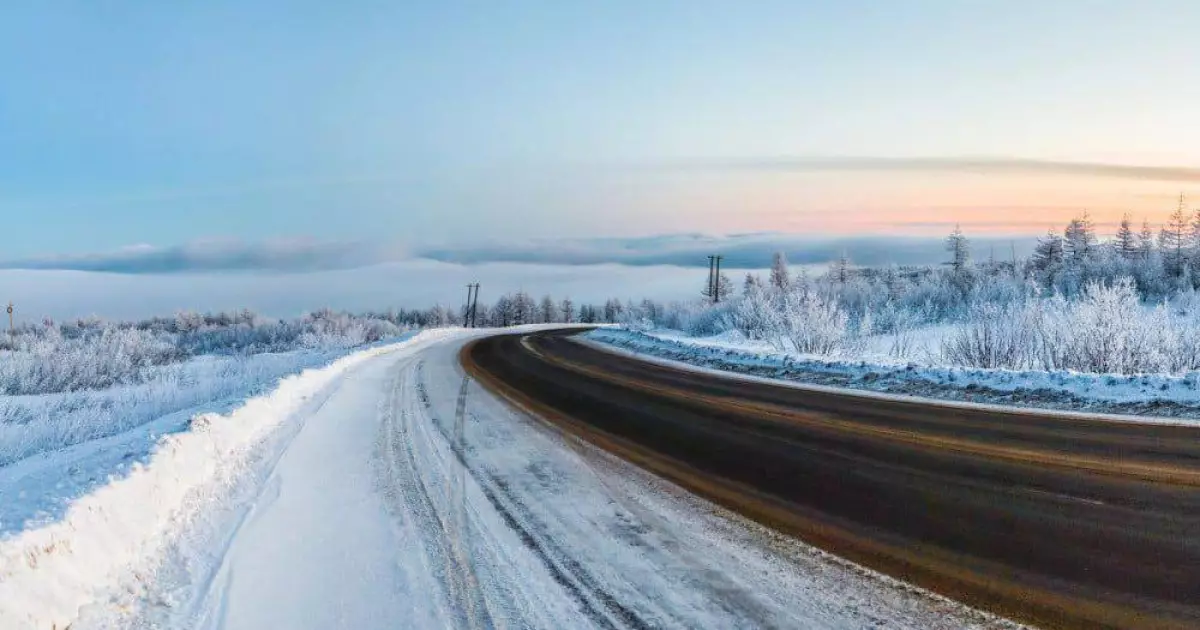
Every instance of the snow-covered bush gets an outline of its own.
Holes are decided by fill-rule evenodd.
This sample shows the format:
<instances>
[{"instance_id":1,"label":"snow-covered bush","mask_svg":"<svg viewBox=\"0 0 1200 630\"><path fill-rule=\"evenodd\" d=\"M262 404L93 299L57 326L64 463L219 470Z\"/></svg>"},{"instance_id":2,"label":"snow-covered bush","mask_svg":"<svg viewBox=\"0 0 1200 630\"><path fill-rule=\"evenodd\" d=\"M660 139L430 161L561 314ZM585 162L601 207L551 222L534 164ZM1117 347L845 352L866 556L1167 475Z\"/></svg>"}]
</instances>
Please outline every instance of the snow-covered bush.
<instances>
[{"instance_id":1,"label":"snow-covered bush","mask_svg":"<svg viewBox=\"0 0 1200 630\"><path fill-rule=\"evenodd\" d=\"M777 293L768 290L760 284L755 284L749 288L745 295L738 299L732 309L731 320L733 327L742 333L747 339L771 341L783 328L783 314L776 298Z\"/></svg>"},{"instance_id":2,"label":"snow-covered bush","mask_svg":"<svg viewBox=\"0 0 1200 630\"><path fill-rule=\"evenodd\" d=\"M943 344L942 359L948 364L987 368L1062 370L1099 373L1180 373L1200 368L1200 321L1194 311L1180 311L1166 305L1150 306L1142 304L1132 279L1124 279L1108 285L1095 281L1087 285L1077 299L1069 300L1060 294L1002 306L989 303L975 304L966 320Z\"/></svg>"},{"instance_id":3,"label":"snow-covered bush","mask_svg":"<svg viewBox=\"0 0 1200 630\"><path fill-rule=\"evenodd\" d=\"M329 350L349 348L394 337L422 322L413 313L356 315L322 310L291 321L265 318L248 311L208 314L182 313L170 318L157 318L136 322L108 322L96 319L77 320L60 324L23 325L0 339L0 395L28 395L98 389L142 383L157 377L157 368L205 355L242 356L300 350Z\"/></svg>"},{"instance_id":4,"label":"snow-covered bush","mask_svg":"<svg viewBox=\"0 0 1200 630\"><path fill-rule=\"evenodd\" d=\"M806 354L832 354L843 347L850 335L848 315L835 300L829 299L813 291L802 292L792 291L784 295L782 301L783 305L782 318L784 324L780 334L769 340L796 352Z\"/></svg>"},{"instance_id":5,"label":"snow-covered bush","mask_svg":"<svg viewBox=\"0 0 1200 630\"><path fill-rule=\"evenodd\" d=\"M944 341L941 353L945 362L955 365L989 368L1008 368L1029 367L1034 351L1034 343L1037 337L1028 320L1037 315L1037 311L1022 304L999 305L985 302L976 304L971 308L964 324L950 337Z\"/></svg>"},{"instance_id":6,"label":"snow-covered bush","mask_svg":"<svg viewBox=\"0 0 1200 630\"><path fill-rule=\"evenodd\" d=\"M846 342L853 337L848 313L835 301L801 284L782 291L754 285L729 308L729 324L749 339L766 341L779 350L811 354L832 354L845 349ZM860 320L859 325L870 327L869 316Z\"/></svg>"}]
</instances>

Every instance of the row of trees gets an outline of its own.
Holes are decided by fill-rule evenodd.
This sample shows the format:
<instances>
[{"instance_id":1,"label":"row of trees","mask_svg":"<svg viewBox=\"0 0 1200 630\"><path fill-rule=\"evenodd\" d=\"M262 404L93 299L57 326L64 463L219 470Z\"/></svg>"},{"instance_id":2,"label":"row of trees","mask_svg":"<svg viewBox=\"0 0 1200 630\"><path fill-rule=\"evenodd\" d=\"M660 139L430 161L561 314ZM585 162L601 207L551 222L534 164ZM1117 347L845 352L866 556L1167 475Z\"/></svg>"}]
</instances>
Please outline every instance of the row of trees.
<instances>
[{"instance_id":1,"label":"row of trees","mask_svg":"<svg viewBox=\"0 0 1200 630\"><path fill-rule=\"evenodd\" d=\"M609 298L603 305L577 304L568 296L557 300L547 294L537 301L524 290L502 295L492 304L481 303L476 308L474 319L478 326L503 327L527 324L550 323L617 323L627 307L618 300ZM446 321L438 321L436 325L449 325L460 324L468 318L464 308L455 317L446 312Z\"/></svg>"},{"instance_id":2,"label":"row of trees","mask_svg":"<svg viewBox=\"0 0 1200 630\"><path fill-rule=\"evenodd\" d=\"M1200 206L1190 211L1181 195L1176 207L1156 233L1146 219L1136 228L1131 215L1125 214L1112 238L1101 241L1087 212L1071 220L1061 234L1052 230L1040 239L1026 267L1027 273L1048 288L1072 295L1083 285L1092 281L1112 282L1121 277L1133 278L1137 292L1145 299L1168 297L1176 292L1200 288Z\"/></svg>"}]
</instances>

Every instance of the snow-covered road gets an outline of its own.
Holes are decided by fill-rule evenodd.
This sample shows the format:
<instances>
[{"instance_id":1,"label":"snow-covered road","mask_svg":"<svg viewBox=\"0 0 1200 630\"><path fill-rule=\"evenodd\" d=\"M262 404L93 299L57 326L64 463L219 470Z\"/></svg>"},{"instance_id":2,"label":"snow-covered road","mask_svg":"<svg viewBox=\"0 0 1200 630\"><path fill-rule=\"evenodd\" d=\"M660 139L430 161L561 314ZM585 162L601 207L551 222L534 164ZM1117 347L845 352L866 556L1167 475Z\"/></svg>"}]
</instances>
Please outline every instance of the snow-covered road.
<instances>
[{"instance_id":1,"label":"snow-covered road","mask_svg":"<svg viewBox=\"0 0 1200 630\"><path fill-rule=\"evenodd\" d=\"M467 335L458 335L411 352L383 353L350 369L285 424L277 457L261 462L264 472L216 524L177 549L174 569L158 571L154 592L171 594L142 604L133 626L224 629L434 628L869 627L952 628L1005 625L999 621L868 572L755 526L509 408L464 375L456 357Z\"/></svg>"}]
</instances>

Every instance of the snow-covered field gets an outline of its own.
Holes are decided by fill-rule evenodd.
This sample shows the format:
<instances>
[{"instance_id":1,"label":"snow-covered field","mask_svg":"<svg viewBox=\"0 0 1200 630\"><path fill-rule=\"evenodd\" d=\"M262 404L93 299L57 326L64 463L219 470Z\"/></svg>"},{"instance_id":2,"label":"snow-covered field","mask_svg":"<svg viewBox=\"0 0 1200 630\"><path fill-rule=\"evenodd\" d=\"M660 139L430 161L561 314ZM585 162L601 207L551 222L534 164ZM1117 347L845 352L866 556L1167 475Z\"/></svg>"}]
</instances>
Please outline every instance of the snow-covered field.
<instances>
[{"instance_id":1,"label":"snow-covered field","mask_svg":"<svg viewBox=\"0 0 1200 630\"><path fill-rule=\"evenodd\" d=\"M1200 416L1200 371L1177 375L1152 374L1140 375L1097 374L1068 371L1011 370L955 367L891 358L886 351L895 342L891 334L867 339L866 350L855 358L836 358L780 352L763 342L746 340L733 331L712 337L690 337L675 331L639 331L615 328L601 328L584 335L590 341L642 355L707 368L803 383L962 401L1139 415L1142 421L1191 423ZM954 325L941 325L911 332L912 356L930 356L945 334L952 334Z\"/></svg>"},{"instance_id":2,"label":"snow-covered field","mask_svg":"<svg viewBox=\"0 0 1200 630\"><path fill-rule=\"evenodd\" d=\"M27 527L7 531L0 540L0 627L60 627L98 611L124 606L122 598L137 598L150 582L166 545L183 526L204 515L211 500L234 486L250 461L263 455L257 449L282 423L349 368L374 356L414 344L413 340L363 351L321 367L283 378L271 392L251 398L227 413L172 414L127 433L52 452L0 469L0 489L16 503L62 502L61 514L44 515Z\"/></svg>"},{"instance_id":3,"label":"snow-covered field","mask_svg":"<svg viewBox=\"0 0 1200 630\"><path fill-rule=\"evenodd\" d=\"M463 375L456 354L470 331L424 332L402 343L369 349L291 378L227 413L195 416L184 431L160 438L147 460L74 501L60 519L0 538L0 628L87 628L632 627L700 627L935 628L1000 627L1008 624L882 577L761 529L513 411Z\"/></svg>"}]
</instances>

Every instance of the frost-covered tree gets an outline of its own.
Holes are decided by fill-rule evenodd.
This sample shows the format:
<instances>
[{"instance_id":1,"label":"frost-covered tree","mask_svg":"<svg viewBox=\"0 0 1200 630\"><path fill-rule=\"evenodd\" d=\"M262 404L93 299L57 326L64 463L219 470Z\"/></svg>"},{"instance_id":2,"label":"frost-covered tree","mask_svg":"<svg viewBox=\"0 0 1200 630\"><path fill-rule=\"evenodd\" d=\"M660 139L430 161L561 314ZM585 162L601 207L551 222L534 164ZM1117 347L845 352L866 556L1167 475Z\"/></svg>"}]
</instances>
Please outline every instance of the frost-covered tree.
<instances>
[{"instance_id":1,"label":"frost-covered tree","mask_svg":"<svg viewBox=\"0 0 1200 630\"><path fill-rule=\"evenodd\" d=\"M507 327L514 323L514 315L513 300L507 295L502 295L496 301L491 310L491 315L490 322L493 327Z\"/></svg>"},{"instance_id":2,"label":"frost-covered tree","mask_svg":"<svg viewBox=\"0 0 1200 630\"><path fill-rule=\"evenodd\" d=\"M1129 261L1139 258L1139 248L1137 238L1133 230L1130 214L1125 212L1119 225L1113 244L1116 252L1123 259Z\"/></svg>"},{"instance_id":3,"label":"frost-covered tree","mask_svg":"<svg viewBox=\"0 0 1200 630\"><path fill-rule=\"evenodd\" d=\"M747 273L744 279L742 292L744 296L748 294L756 287L762 287L763 283L760 277L751 273Z\"/></svg>"},{"instance_id":4,"label":"frost-covered tree","mask_svg":"<svg viewBox=\"0 0 1200 630\"><path fill-rule=\"evenodd\" d=\"M762 284L751 284L733 309L732 324L750 340L770 340L782 337L782 295L772 295Z\"/></svg>"},{"instance_id":5,"label":"frost-covered tree","mask_svg":"<svg viewBox=\"0 0 1200 630\"><path fill-rule=\"evenodd\" d=\"M717 301L722 302L727 301L733 292L733 284L730 278L723 271L718 275L717 282L717 291L716 295Z\"/></svg>"},{"instance_id":6,"label":"frost-covered tree","mask_svg":"<svg viewBox=\"0 0 1200 630\"><path fill-rule=\"evenodd\" d=\"M1187 266L1189 251L1189 223L1182 196L1181 194L1178 206L1169 217L1167 223L1160 232L1159 239L1159 246L1163 260L1164 269L1168 275L1176 277L1181 276Z\"/></svg>"},{"instance_id":7,"label":"frost-covered tree","mask_svg":"<svg viewBox=\"0 0 1200 630\"><path fill-rule=\"evenodd\" d=\"M535 323L537 319L537 305L533 298L527 293L519 290L512 300L513 316L513 325L519 325L531 323Z\"/></svg>"},{"instance_id":8,"label":"frost-covered tree","mask_svg":"<svg viewBox=\"0 0 1200 630\"><path fill-rule=\"evenodd\" d=\"M1045 236L1037 242L1031 261L1033 268L1043 274L1052 274L1062 263L1064 258L1063 239L1051 228Z\"/></svg>"},{"instance_id":9,"label":"frost-covered tree","mask_svg":"<svg viewBox=\"0 0 1200 630\"><path fill-rule=\"evenodd\" d=\"M832 280L842 286L848 282L850 275L850 261L845 251L838 258L831 267L829 274Z\"/></svg>"},{"instance_id":10,"label":"frost-covered tree","mask_svg":"<svg viewBox=\"0 0 1200 630\"><path fill-rule=\"evenodd\" d=\"M1096 241L1094 226L1086 210L1081 216L1071 219L1064 231L1063 246L1065 259L1075 264L1081 264L1093 254Z\"/></svg>"},{"instance_id":11,"label":"frost-covered tree","mask_svg":"<svg viewBox=\"0 0 1200 630\"><path fill-rule=\"evenodd\" d=\"M663 309L659 305L649 298L644 298L640 304L635 314L639 319L644 318L653 321L657 321L662 313ZM636 311L631 306L627 311Z\"/></svg>"},{"instance_id":12,"label":"frost-covered tree","mask_svg":"<svg viewBox=\"0 0 1200 630\"><path fill-rule=\"evenodd\" d=\"M807 272L802 266L801 268L792 279L791 290L800 294L805 295L811 290L811 282Z\"/></svg>"},{"instance_id":13,"label":"frost-covered tree","mask_svg":"<svg viewBox=\"0 0 1200 630\"><path fill-rule=\"evenodd\" d=\"M428 317L431 325L437 327L443 327L452 325L460 321L454 315L450 309L444 306L439 304L430 309Z\"/></svg>"},{"instance_id":14,"label":"frost-covered tree","mask_svg":"<svg viewBox=\"0 0 1200 630\"><path fill-rule=\"evenodd\" d=\"M1144 219L1137 240L1139 258L1144 261L1149 259L1154 249L1154 238L1152 229L1148 220Z\"/></svg>"},{"instance_id":15,"label":"frost-covered tree","mask_svg":"<svg viewBox=\"0 0 1200 630\"><path fill-rule=\"evenodd\" d=\"M950 260L946 263L957 273L965 270L970 258L969 244L959 225L956 225L953 231L947 238L945 244L946 249L950 256Z\"/></svg>"},{"instance_id":16,"label":"frost-covered tree","mask_svg":"<svg viewBox=\"0 0 1200 630\"><path fill-rule=\"evenodd\" d=\"M624 308L619 299L611 298L605 302L604 311L604 321L608 323L616 323L620 317Z\"/></svg>"},{"instance_id":17,"label":"frost-covered tree","mask_svg":"<svg viewBox=\"0 0 1200 630\"><path fill-rule=\"evenodd\" d=\"M776 252L773 258L769 280L770 284L775 290L783 292L789 289L791 282L786 255L782 252Z\"/></svg>"},{"instance_id":18,"label":"frost-covered tree","mask_svg":"<svg viewBox=\"0 0 1200 630\"><path fill-rule=\"evenodd\" d=\"M555 319L556 308L550 295L545 295L542 299L539 310L540 321L543 323L553 323Z\"/></svg>"},{"instance_id":19,"label":"frost-covered tree","mask_svg":"<svg viewBox=\"0 0 1200 630\"><path fill-rule=\"evenodd\" d=\"M564 297L560 304L560 311L562 315L562 322L567 323L574 323L575 319L575 306L573 301L568 297Z\"/></svg>"}]
</instances>

